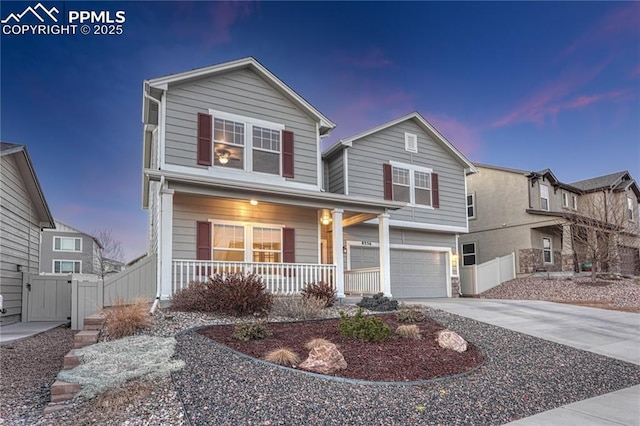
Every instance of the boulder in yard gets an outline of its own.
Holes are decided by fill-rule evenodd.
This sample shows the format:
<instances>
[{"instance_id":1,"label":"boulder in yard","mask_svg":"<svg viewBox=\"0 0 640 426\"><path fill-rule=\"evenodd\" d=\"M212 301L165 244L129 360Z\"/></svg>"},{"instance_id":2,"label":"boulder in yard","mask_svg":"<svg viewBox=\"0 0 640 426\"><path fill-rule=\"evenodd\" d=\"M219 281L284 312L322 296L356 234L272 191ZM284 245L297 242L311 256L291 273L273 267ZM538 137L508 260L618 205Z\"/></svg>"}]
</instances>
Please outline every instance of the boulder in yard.
<instances>
[{"instance_id":1,"label":"boulder in yard","mask_svg":"<svg viewBox=\"0 0 640 426\"><path fill-rule=\"evenodd\" d=\"M439 344L442 348L455 350L460 353L467 350L467 342L459 335L453 331L449 330L441 330L438 334L437 340Z\"/></svg>"},{"instance_id":2,"label":"boulder in yard","mask_svg":"<svg viewBox=\"0 0 640 426\"><path fill-rule=\"evenodd\" d=\"M311 350L307 359L298 365L299 368L314 372L321 374L331 374L338 370L346 368L347 364L343 356L338 349L336 345L332 343L329 343L315 347Z\"/></svg>"}]
</instances>

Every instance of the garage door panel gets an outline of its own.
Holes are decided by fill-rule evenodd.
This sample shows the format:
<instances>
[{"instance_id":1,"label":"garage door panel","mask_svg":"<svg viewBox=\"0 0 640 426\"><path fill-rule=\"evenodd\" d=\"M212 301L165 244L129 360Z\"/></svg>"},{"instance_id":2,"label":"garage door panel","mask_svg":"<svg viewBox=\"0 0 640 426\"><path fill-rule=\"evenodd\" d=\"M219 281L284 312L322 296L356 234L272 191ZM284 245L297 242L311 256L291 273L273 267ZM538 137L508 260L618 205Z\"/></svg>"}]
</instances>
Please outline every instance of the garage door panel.
<instances>
[{"instance_id":1,"label":"garage door panel","mask_svg":"<svg viewBox=\"0 0 640 426\"><path fill-rule=\"evenodd\" d=\"M404 250L393 249L390 254L391 264L391 290L394 297L399 298L442 297L447 297L446 282L446 257L445 253L435 252Z\"/></svg>"}]
</instances>

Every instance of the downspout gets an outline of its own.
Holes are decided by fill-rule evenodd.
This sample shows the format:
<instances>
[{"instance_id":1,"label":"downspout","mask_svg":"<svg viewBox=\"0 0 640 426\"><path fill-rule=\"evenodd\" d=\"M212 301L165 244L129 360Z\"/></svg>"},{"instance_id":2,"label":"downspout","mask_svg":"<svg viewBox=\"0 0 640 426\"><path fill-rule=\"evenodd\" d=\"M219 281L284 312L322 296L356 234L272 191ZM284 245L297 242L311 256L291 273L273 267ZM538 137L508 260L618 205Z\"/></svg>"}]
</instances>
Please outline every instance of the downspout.
<instances>
[{"instance_id":1,"label":"downspout","mask_svg":"<svg viewBox=\"0 0 640 426\"><path fill-rule=\"evenodd\" d=\"M150 316L154 314L159 304L161 296L161 292L160 281L159 279L160 275L158 271L156 280L157 291L155 299L149 312ZM158 113L160 113L161 106L161 102L154 98L149 95L145 90L143 94L144 98L148 100L157 104L158 108ZM161 228L158 223L155 225L158 226L159 241L161 238ZM164 185L164 176L161 176L160 187L161 189ZM156 253L158 263L161 262L161 256L157 255L160 253ZM158 270L162 269L158 267Z\"/></svg>"}]
</instances>

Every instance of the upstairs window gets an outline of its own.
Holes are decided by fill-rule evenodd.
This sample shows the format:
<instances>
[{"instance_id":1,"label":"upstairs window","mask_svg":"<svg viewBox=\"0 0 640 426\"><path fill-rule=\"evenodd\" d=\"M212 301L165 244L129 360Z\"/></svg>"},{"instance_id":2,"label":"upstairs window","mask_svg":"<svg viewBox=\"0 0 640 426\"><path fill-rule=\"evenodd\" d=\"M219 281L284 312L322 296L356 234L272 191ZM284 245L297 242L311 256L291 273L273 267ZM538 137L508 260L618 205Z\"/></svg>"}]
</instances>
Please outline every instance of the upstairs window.
<instances>
[{"instance_id":1,"label":"upstairs window","mask_svg":"<svg viewBox=\"0 0 640 426\"><path fill-rule=\"evenodd\" d=\"M214 120L214 165L239 169L244 169L244 160L245 128L243 123L216 118Z\"/></svg>"},{"instance_id":2,"label":"upstairs window","mask_svg":"<svg viewBox=\"0 0 640 426\"><path fill-rule=\"evenodd\" d=\"M540 206L541 210L549 211L549 190L548 186L540 184Z\"/></svg>"},{"instance_id":3,"label":"upstairs window","mask_svg":"<svg viewBox=\"0 0 640 426\"><path fill-rule=\"evenodd\" d=\"M384 191L385 199L390 200L405 202L413 206L439 207L438 182L438 175L434 173L429 169L418 166L392 163L383 165Z\"/></svg>"},{"instance_id":4,"label":"upstairs window","mask_svg":"<svg viewBox=\"0 0 640 426\"><path fill-rule=\"evenodd\" d=\"M467 216L470 220L476 217L475 212L475 194L468 194L466 198L467 212Z\"/></svg>"},{"instance_id":5,"label":"upstairs window","mask_svg":"<svg viewBox=\"0 0 640 426\"><path fill-rule=\"evenodd\" d=\"M280 166L281 162L280 157L281 144L280 137L280 132L266 128L253 126L253 171L266 173L280 175Z\"/></svg>"},{"instance_id":6,"label":"upstairs window","mask_svg":"<svg viewBox=\"0 0 640 426\"><path fill-rule=\"evenodd\" d=\"M634 212L635 208L634 204L633 199L628 197L627 200L627 210L628 220L630 221L634 221Z\"/></svg>"},{"instance_id":7,"label":"upstairs window","mask_svg":"<svg viewBox=\"0 0 640 426\"><path fill-rule=\"evenodd\" d=\"M563 208L569 208L569 195L568 193L563 191L562 194L562 204Z\"/></svg>"},{"instance_id":8,"label":"upstairs window","mask_svg":"<svg viewBox=\"0 0 640 426\"><path fill-rule=\"evenodd\" d=\"M573 210L577 210L578 208L578 199L576 195L571 195L572 205Z\"/></svg>"},{"instance_id":9,"label":"upstairs window","mask_svg":"<svg viewBox=\"0 0 640 426\"><path fill-rule=\"evenodd\" d=\"M54 237L54 251L61 251L78 252L82 251L82 238L66 237Z\"/></svg>"}]
</instances>

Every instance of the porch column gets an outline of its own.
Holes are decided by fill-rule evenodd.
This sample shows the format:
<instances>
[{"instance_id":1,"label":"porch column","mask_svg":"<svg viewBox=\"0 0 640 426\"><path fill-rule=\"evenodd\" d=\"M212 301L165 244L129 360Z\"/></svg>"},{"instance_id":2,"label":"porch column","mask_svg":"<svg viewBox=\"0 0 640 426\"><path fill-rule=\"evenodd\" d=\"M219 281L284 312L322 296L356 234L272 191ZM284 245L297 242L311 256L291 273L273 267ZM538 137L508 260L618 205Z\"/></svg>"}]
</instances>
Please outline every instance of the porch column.
<instances>
[{"instance_id":1,"label":"porch column","mask_svg":"<svg viewBox=\"0 0 640 426\"><path fill-rule=\"evenodd\" d=\"M336 266L336 273L335 278L337 297L341 298L345 298L344 289L344 265L343 244L344 246L342 221L343 215L343 209L335 209L331 211L332 217L332 225L333 245L332 247L333 261Z\"/></svg>"},{"instance_id":2,"label":"porch column","mask_svg":"<svg viewBox=\"0 0 640 426\"><path fill-rule=\"evenodd\" d=\"M380 275L380 291L387 297L392 297L390 289L390 258L389 235L389 214L385 213L378 216L379 224L379 253Z\"/></svg>"},{"instance_id":3,"label":"porch column","mask_svg":"<svg viewBox=\"0 0 640 426\"><path fill-rule=\"evenodd\" d=\"M160 289L161 300L167 300L171 298L172 294L172 238L173 234L172 230L173 220L173 200L174 190L165 188L161 190L161 201L160 235L159 254L160 274L158 278L158 282Z\"/></svg>"},{"instance_id":4,"label":"porch column","mask_svg":"<svg viewBox=\"0 0 640 426\"><path fill-rule=\"evenodd\" d=\"M570 224L563 224L562 227L562 242L561 261L562 259L561 270L564 272L574 272L574 253L571 226Z\"/></svg>"}]
</instances>

